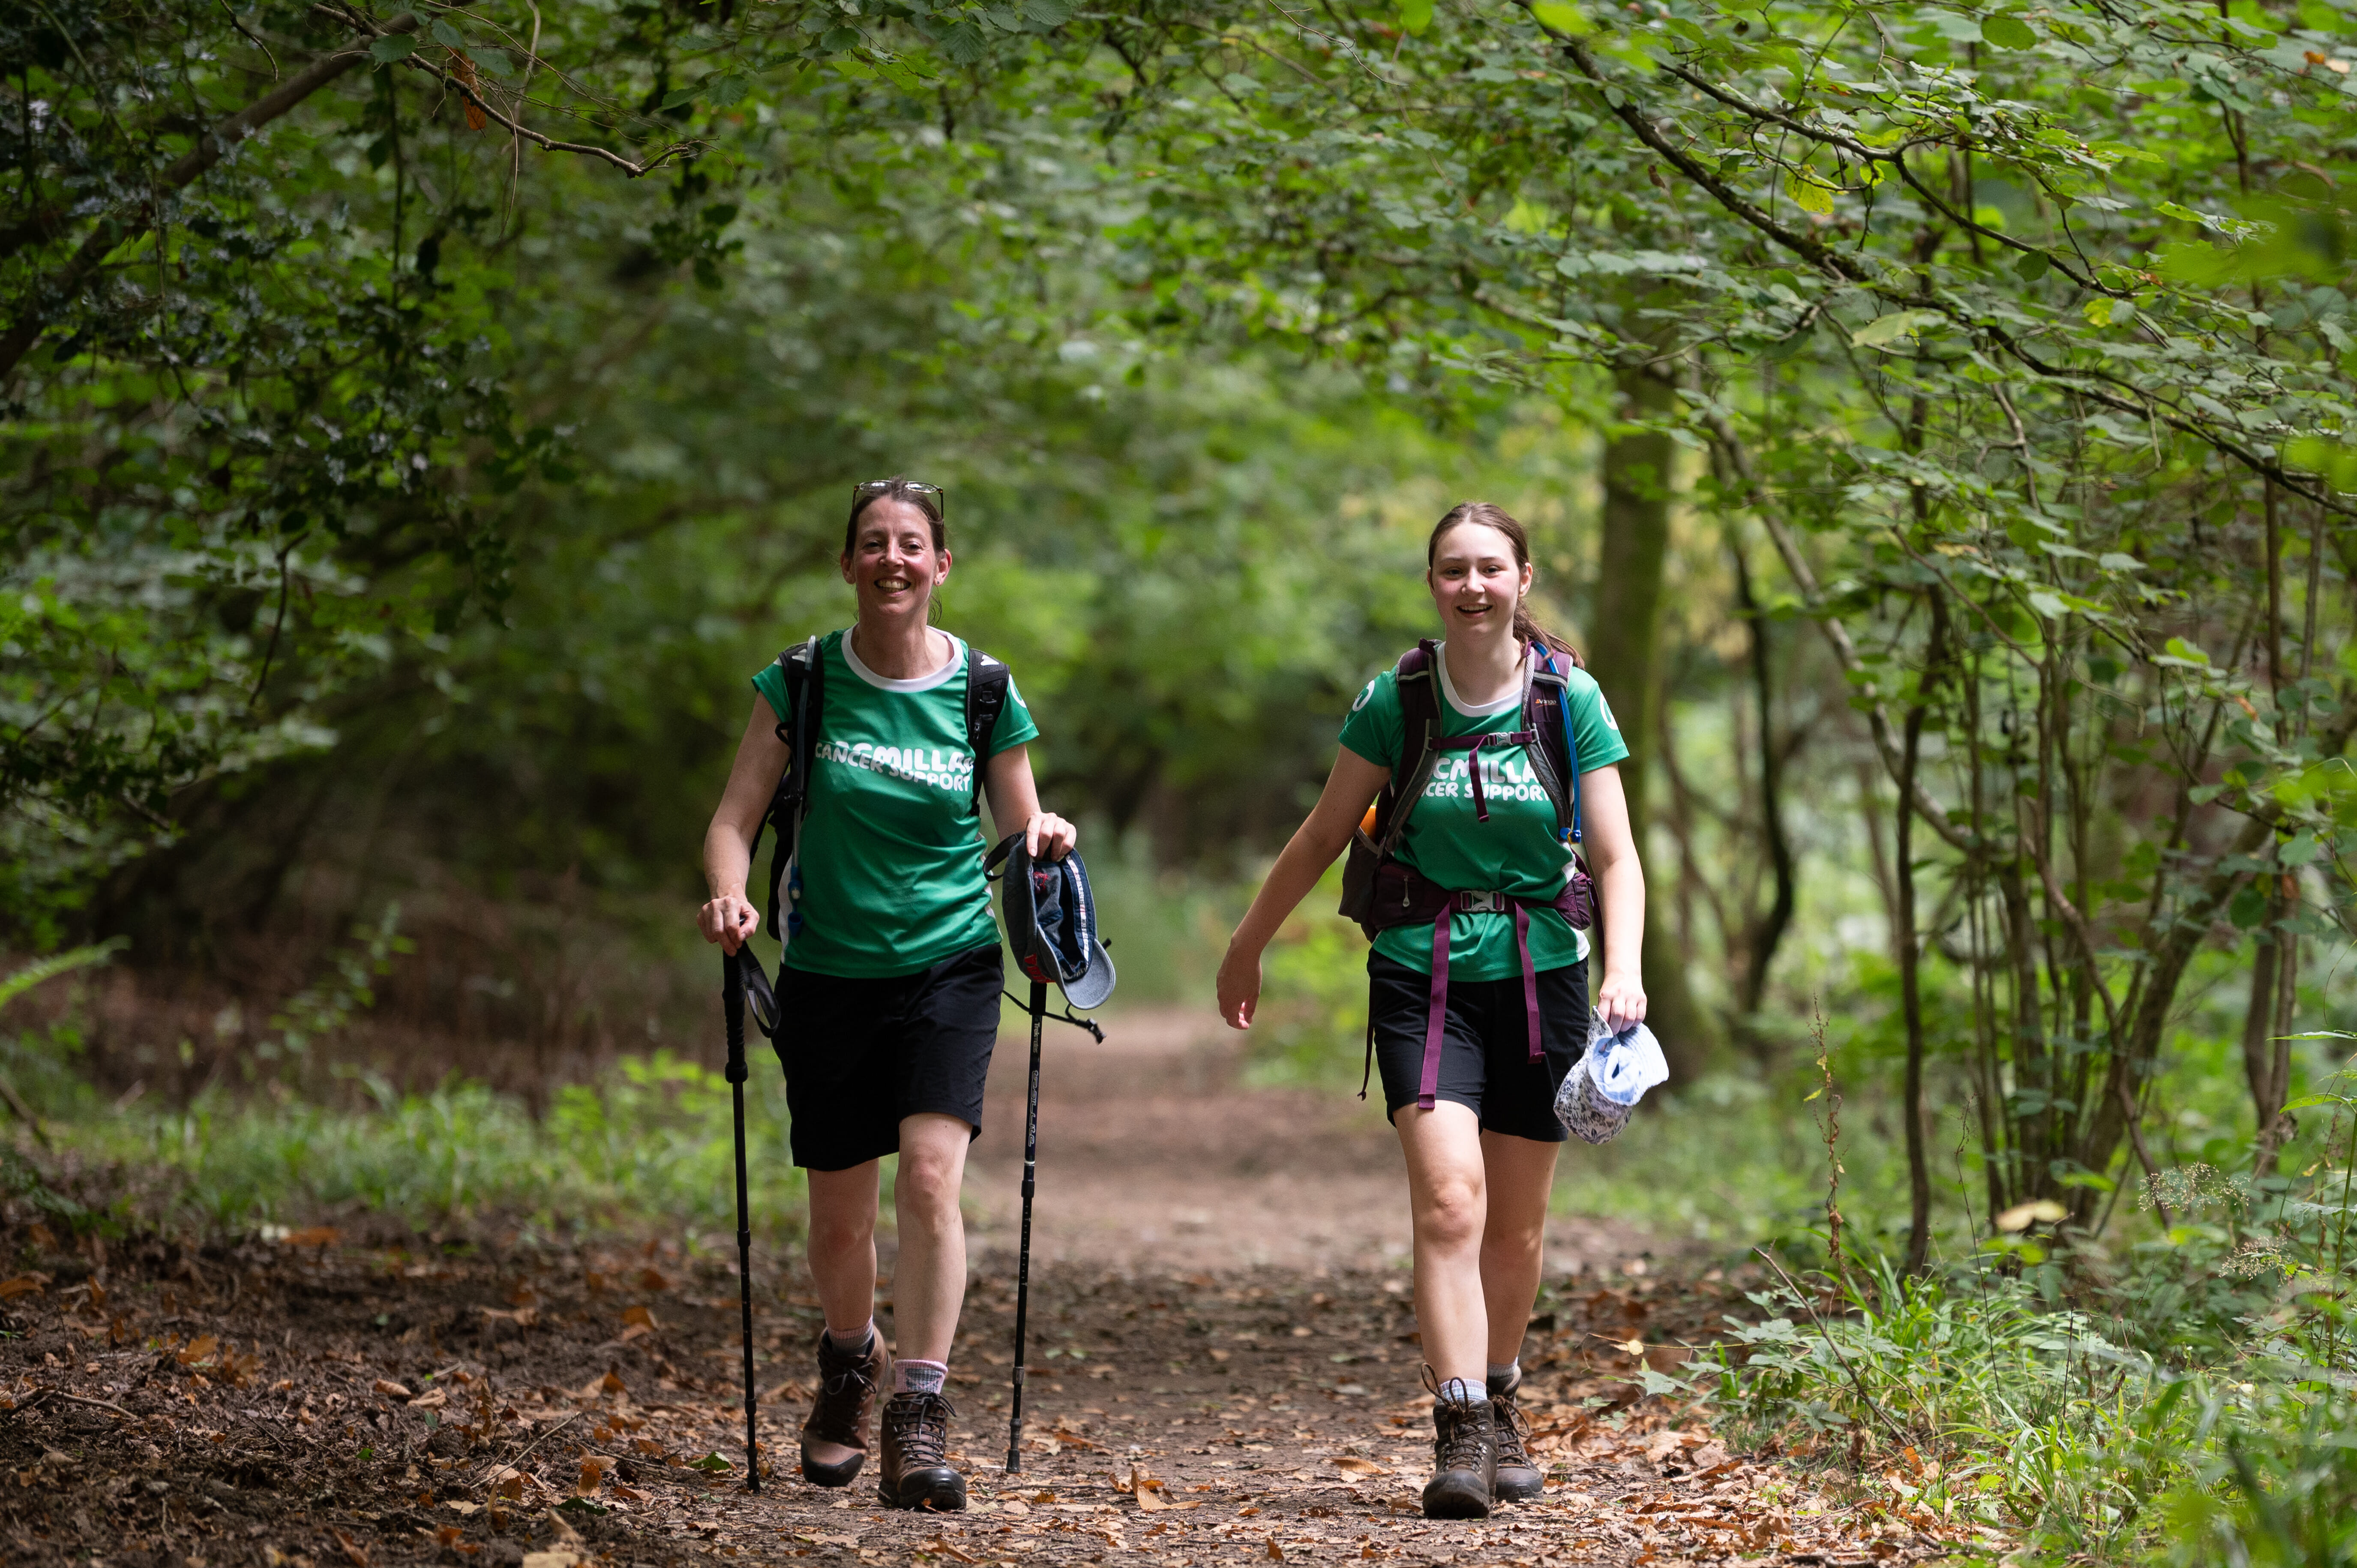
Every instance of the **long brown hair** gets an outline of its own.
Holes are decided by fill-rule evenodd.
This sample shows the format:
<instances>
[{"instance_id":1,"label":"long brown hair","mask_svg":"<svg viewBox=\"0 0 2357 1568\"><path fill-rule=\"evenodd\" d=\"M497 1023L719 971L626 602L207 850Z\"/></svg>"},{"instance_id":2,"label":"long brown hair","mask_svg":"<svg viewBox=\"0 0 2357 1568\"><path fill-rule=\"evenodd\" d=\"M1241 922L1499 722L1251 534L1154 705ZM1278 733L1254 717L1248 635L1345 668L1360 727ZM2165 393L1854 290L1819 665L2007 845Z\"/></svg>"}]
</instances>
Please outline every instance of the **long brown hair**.
<instances>
[{"instance_id":1,"label":"long brown hair","mask_svg":"<svg viewBox=\"0 0 2357 1568\"><path fill-rule=\"evenodd\" d=\"M1437 524L1427 542L1427 571L1433 566L1440 542L1452 529L1464 524L1478 524L1494 529L1508 539L1518 568L1532 564L1528 536L1524 526L1496 504L1469 500L1450 509ZM1512 628L1519 643L1537 642L1566 656L1575 667L1585 667L1579 654L1567 641L1538 623L1528 608L1527 596L1518 596Z\"/></svg>"}]
</instances>

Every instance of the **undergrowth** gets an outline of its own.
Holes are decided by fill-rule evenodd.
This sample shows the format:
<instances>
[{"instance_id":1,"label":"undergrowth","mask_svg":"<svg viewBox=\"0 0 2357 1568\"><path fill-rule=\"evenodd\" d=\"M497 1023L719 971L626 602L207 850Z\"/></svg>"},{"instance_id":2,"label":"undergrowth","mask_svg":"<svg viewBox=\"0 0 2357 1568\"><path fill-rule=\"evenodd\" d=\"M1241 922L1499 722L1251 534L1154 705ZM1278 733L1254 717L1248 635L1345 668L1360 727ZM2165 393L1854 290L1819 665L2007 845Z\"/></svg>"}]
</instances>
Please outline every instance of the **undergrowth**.
<instances>
[{"instance_id":1,"label":"undergrowth","mask_svg":"<svg viewBox=\"0 0 2357 1568\"><path fill-rule=\"evenodd\" d=\"M2116 1255L2083 1239L2036 1235L2036 1225L1990 1240L1972 1258L1908 1279L1880 1251L1854 1252L1846 1267L1751 1294L1763 1316L1733 1324L1732 1341L1713 1354L1729 1436L1839 1469L1892 1509L1981 1526L2052 1560L2346 1567L2357 1562L2357 1326L2350 1311L2357 1268L2350 1124L2357 1094L2325 1091L2303 1102L2337 1114L2320 1154L2295 1172L2253 1178L2199 1165L2168 1169L2147 1183L2143 1204L2163 1223Z\"/></svg>"},{"instance_id":2,"label":"undergrowth","mask_svg":"<svg viewBox=\"0 0 2357 1568\"><path fill-rule=\"evenodd\" d=\"M45 1124L62 1165L113 1194L119 1217L161 1225L237 1232L266 1224L312 1224L347 1213L383 1215L423 1228L496 1218L560 1231L660 1223L708 1230L734 1230L733 1139L730 1090L719 1073L662 1052L623 1059L594 1083L563 1087L538 1118L522 1101L461 1079L405 1095L374 1074L347 1074L358 1102L333 1108L285 1092L203 1094L184 1109L103 1112ZM748 1171L755 1223L767 1233L800 1230L804 1204L802 1174L789 1163L783 1090L773 1074L756 1073L748 1086Z\"/></svg>"}]
</instances>

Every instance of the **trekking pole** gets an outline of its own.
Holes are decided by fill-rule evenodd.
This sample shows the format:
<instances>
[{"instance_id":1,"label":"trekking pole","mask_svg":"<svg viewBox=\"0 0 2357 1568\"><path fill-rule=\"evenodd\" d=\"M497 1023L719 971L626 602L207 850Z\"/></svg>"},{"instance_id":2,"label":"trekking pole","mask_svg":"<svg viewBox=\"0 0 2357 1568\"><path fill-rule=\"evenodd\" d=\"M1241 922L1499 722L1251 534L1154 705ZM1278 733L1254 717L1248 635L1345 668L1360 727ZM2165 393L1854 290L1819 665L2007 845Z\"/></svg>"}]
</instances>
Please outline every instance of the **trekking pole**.
<instances>
[{"instance_id":1,"label":"trekking pole","mask_svg":"<svg viewBox=\"0 0 2357 1568\"><path fill-rule=\"evenodd\" d=\"M752 1306L749 1265L750 1240L744 1085L749 1076L744 1044L744 999L739 955L732 952L724 954L724 1001L727 1049L726 1077L731 1086L733 1101L737 1240L740 1263L740 1299L748 1491L758 1494L761 1488L758 1462Z\"/></svg>"},{"instance_id":2,"label":"trekking pole","mask_svg":"<svg viewBox=\"0 0 2357 1568\"><path fill-rule=\"evenodd\" d=\"M1018 1263L1009 1444L1005 1473L1011 1476L1019 1473L1024 1386L1026 1376L1025 1353L1028 1310L1028 1288L1036 1163L1041 1061L1041 1039L1048 988L1044 981L1033 980L1029 993L1031 1029L1024 1163L1021 1189L1022 1208Z\"/></svg>"}]
</instances>

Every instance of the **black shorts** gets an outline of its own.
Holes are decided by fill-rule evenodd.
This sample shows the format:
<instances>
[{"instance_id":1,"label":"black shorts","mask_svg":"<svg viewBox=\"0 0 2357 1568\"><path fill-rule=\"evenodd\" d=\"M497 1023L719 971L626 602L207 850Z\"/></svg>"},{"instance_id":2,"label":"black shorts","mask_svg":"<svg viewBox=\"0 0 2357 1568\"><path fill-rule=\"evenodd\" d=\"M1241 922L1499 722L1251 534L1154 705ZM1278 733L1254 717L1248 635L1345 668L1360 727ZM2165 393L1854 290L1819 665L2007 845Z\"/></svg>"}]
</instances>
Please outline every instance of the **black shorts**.
<instances>
[{"instance_id":1,"label":"black shorts","mask_svg":"<svg viewBox=\"0 0 2357 1568\"><path fill-rule=\"evenodd\" d=\"M918 1113L939 1112L963 1119L979 1134L985 1080L999 1025L1003 981L1002 948L994 940L909 974L874 978L836 977L781 968L777 988L780 1025L775 1045L786 1082L792 1161L796 1166L823 1171L845 1170L899 1151L900 1121Z\"/></svg>"},{"instance_id":2,"label":"black shorts","mask_svg":"<svg viewBox=\"0 0 2357 1568\"><path fill-rule=\"evenodd\" d=\"M1536 972L1543 1061L1531 1063L1522 976L1483 982L1450 981L1447 992L1436 1099L1463 1104L1474 1112L1483 1131L1556 1144L1569 1136L1552 1111L1557 1089L1586 1049L1590 1019L1585 960ZM1369 960L1371 1023L1388 1118L1419 1100L1429 1010L1429 976L1372 952Z\"/></svg>"}]
</instances>

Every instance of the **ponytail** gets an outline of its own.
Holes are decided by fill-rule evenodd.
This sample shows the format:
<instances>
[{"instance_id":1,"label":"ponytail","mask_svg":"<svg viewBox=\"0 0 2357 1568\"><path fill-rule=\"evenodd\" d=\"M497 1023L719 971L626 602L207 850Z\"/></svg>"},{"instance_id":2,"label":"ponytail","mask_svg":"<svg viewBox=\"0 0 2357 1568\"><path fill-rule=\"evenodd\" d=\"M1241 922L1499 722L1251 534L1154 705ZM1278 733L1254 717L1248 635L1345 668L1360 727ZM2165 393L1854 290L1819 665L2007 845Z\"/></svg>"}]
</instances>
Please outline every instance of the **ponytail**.
<instances>
[{"instance_id":1,"label":"ponytail","mask_svg":"<svg viewBox=\"0 0 2357 1568\"><path fill-rule=\"evenodd\" d=\"M1439 521L1427 542L1427 569L1436 558L1438 545L1448 532L1460 524L1478 524L1493 528L1510 541L1517 566L1527 567L1531 563L1528 535L1522 523L1493 503L1469 501L1455 506ZM1512 628L1518 641L1526 646L1534 642L1566 658L1574 667L1585 668L1583 660L1566 640L1542 626L1529 609L1526 598L1518 598Z\"/></svg>"}]
</instances>

